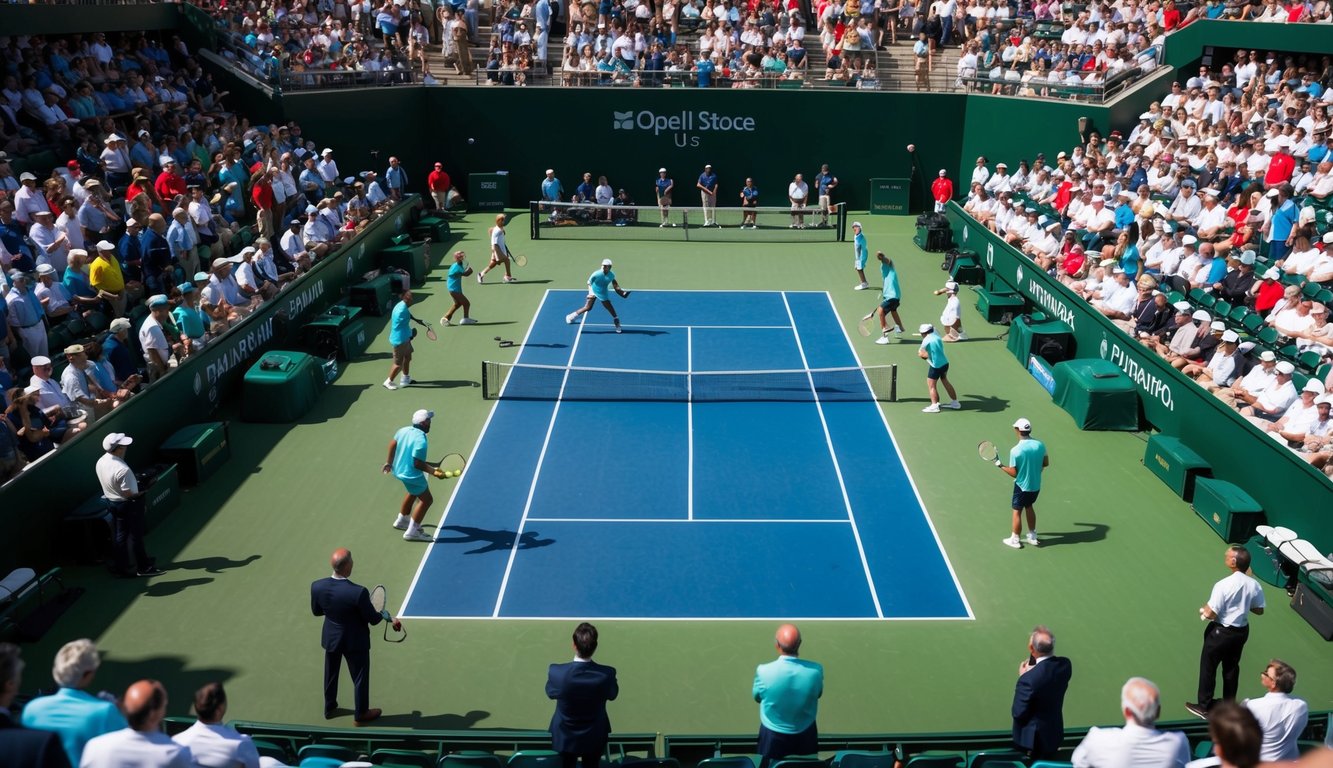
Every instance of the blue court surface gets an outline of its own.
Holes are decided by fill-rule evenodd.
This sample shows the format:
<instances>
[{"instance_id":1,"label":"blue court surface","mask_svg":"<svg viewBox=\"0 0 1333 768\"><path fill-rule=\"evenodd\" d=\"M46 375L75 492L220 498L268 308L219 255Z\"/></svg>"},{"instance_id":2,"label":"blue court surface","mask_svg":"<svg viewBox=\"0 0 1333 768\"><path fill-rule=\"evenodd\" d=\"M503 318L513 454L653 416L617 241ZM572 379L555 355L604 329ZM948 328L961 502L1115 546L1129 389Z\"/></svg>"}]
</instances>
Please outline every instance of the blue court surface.
<instances>
[{"instance_id":1,"label":"blue court surface","mask_svg":"<svg viewBox=\"0 0 1333 768\"><path fill-rule=\"evenodd\" d=\"M967 619L973 616L879 408L871 398L826 400L822 394L800 402L724 402L569 399L501 399L496 403L408 592L404 618L612 619ZM538 310L516 362L563 367L681 371L751 371L834 368L860 365L826 292L635 291L629 300L615 300L626 332L615 334L608 314L599 304L578 325L565 324L564 315L583 304L584 291L549 291Z\"/></svg>"}]
</instances>

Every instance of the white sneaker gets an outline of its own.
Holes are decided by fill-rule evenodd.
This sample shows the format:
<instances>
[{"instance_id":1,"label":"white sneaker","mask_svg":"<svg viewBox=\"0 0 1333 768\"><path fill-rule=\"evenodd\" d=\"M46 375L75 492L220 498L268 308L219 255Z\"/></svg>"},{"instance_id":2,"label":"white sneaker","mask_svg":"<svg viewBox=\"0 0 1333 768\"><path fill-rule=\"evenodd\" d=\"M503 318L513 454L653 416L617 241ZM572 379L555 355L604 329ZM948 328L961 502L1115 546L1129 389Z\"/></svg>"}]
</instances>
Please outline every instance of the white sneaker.
<instances>
[{"instance_id":1,"label":"white sneaker","mask_svg":"<svg viewBox=\"0 0 1333 768\"><path fill-rule=\"evenodd\" d=\"M1039 541L1035 533L1036 532L1029 532L1026 536L1026 543L1027 543L1033 546L1039 546Z\"/></svg>"},{"instance_id":2,"label":"white sneaker","mask_svg":"<svg viewBox=\"0 0 1333 768\"><path fill-rule=\"evenodd\" d=\"M445 317L441 317L439 323L442 326L450 326L451 322L449 318Z\"/></svg>"},{"instance_id":3,"label":"white sneaker","mask_svg":"<svg viewBox=\"0 0 1333 768\"><path fill-rule=\"evenodd\" d=\"M514 283L518 282L516 278L512 277L513 276L506 275L503 280L504 283Z\"/></svg>"},{"instance_id":4,"label":"white sneaker","mask_svg":"<svg viewBox=\"0 0 1333 768\"><path fill-rule=\"evenodd\" d=\"M890 343L889 337L885 335L881 335L874 343L878 345L886 345Z\"/></svg>"},{"instance_id":5,"label":"white sneaker","mask_svg":"<svg viewBox=\"0 0 1333 768\"><path fill-rule=\"evenodd\" d=\"M484 284L484 273L478 272L476 276L477 284Z\"/></svg>"},{"instance_id":6,"label":"white sneaker","mask_svg":"<svg viewBox=\"0 0 1333 768\"><path fill-rule=\"evenodd\" d=\"M620 324L618 320L614 326L614 332L617 334L622 334L622 329Z\"/></svg>"},{"instance_id":7,"label":"white sneaker","mask_svg":"<svg viewBox=\"0 0 1333 768\"><path fill-rule=\"evenodd\" d=\"M420 528L417 528L413 530L408 530L403 536L404 541L420 541L429 542L434 541L434 537Z\"/></svg>"},{"instance_id":8,"label":"white sneaker","mask_svg":"<svg viewBox=\"0 0 1333 768\"><path fill-rule=\"evenodd\" d=\"M868 287L868 283L862 282L855 286L854 285L854 290L866 290Z\"/></svg>"},{"instance_id":9,"label":"white sneaker","mask_svg":"<svg viewBox=\"0 0 1333 768\"><path fill-rule=\"evenodd\" d=\"M659 224L659 228L663 228L667 227L667 223L664 222Z\"/></svg>"},{"instance_id":10,"label":"white sneaker","mask_svg":"<svg viewBox=\"0 0 1333 768\"><path fill-rule=\"evenodd\" d=\"M895 336L900 338L904 330L899 326L894 325L893 332Z\"/></svg>"},{"instance_id":11,"label":"white sneaker","mask_svg":"<svg viewBox=\"0 0 1333 768\"><path fill-rule=\"evenodd\" d=\"M1017 536L1012 535L1002 540L1002 543L1014 549L1022 549L1022 544Z\"/></svg>"},{"instance_id":12,"label":"white sneaker","mask_svg":"<svg viewBox=\"0 0 1333 768\"><path fill-rule=\"evenodd\" d=\"M405 387L416 382L409 375L403 375L399 382L399 387Z\"/></svg>"},{"instance_id":13,"label":"white sneaker","mask_svg":"<svg viewBox=\"0 0 1333 768\"><path fill-rule=\"evenodd\" d=\"M960 402L956 400L952 400L946 407L953 410L960 410L962 406Z\"/></svg>"},{"instance_id":14,"label":"white sneaker","mask_svg":"<svg viewBox=\"0 0 1333 768\"><path fill-rule=\"evenodd\" d=\"M393 528L406 531L409 527L409 522L410 518L399 516L392 525Z\"/></svg>"},{"instance_id":15,"label":"white sneaker","mask_svg":"<svg viewBox=\"0 0 1333 768\"><path fill-rule=\"evenodd\" d=\"M465 317L460 321L460 325L468 325L477 324L478 321L473 318L469 317Z\"/></svg>"},{"instance_id":16,"label":"white sneaker","mask_svg":"<svg viewBox=\"0 0 1333 768\"><path fill-rule=\"evenodd\" d=\"M957 337L959 341L966 340L968 340L968 335L964 332L960 332Z\"/></svg>"},{"instance_id":17,"label":"white sneaker","mask_svg":"<svg viewBox=\"0 0 1333 768\"><path fill-rule=\"evenodd\" d=\"M382 386L389 390L396 390L397 386L390 379L386 379L382 384Z\"/></svg>"},{"instance_id":18,"label":"white sneaker","mask_svg":"<svg viewBox=\"0 0 1333 768\"><path fill-rule=\"evenodd\" d=\"M939 413L941 409L939 403L934 403L922 409L922 413Z\"/></svg>"},{"instance_id":19,"label":"white sneaker","mask_svg":"<svg viewBox=\"0 0 1333 768\"><path fill-rule=\"evenodd\" d=\"M577 317L577 313L570 313L565 316L565 321L566 319L567 324L574 324Z\"/></svg>"}]
</instances>

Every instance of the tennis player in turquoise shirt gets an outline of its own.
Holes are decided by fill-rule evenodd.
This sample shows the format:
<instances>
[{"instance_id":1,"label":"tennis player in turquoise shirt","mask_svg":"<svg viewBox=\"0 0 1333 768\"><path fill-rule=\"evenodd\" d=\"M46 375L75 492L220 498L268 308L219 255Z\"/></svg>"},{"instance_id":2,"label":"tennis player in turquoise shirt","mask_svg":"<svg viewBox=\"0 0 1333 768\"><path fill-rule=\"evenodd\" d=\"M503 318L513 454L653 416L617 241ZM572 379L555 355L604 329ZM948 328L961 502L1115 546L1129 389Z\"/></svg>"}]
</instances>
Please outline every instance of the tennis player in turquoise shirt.
<instances>
[{"instance_id":1,"label":"tennis player in turquoise shirt","mask_svg":"<svg viewBox=\"0 0 1333 768\"><path fill-rule=\"evenodd\" d=\"M1011 535L1002 541L1005 545L1021 550L1022 517L1025 513L1028 529L1026 542L1034 546L1039 545L1036 528L1035 502L1040 492L1043 469L1049 466L1049 459L1044 444L1031 437L1032 425L1028 419L1020 418L1012 425L1020 441L1010 451L1009 466L1005 466L997 460L995 465L1015 480L1012 498L1012 520Z\"/></svg>"},{"instance_id":2,"label":"tennis player in turquoise shirt","mask_svg":"<svg viewBox=\"0 0 1333 768\"><path fill-rule=\"evenodd\" d=\"M604 259L599 270L592 273L587 282L589 293L584 306L566 316L567 323L573 324L579 316L585 314L590 311L596 302L600 301L613 318L615 331L618 334L622 332L620 320L610 299L610 291L614 290L621 298L629 298L630 292L621 289L612 270L613 262L609 259Z\"/></svg>"},{"instance_id":3,"label":"tennis player in turquoise shirt","mask_svg":"<svg viewBox=\"0 0 1333 768\"><path fill-rule=\"evenodd\" d=\"M854 266L858 279L858 284L854 286L854 290L865 290L869 287L864 270L868 258L867 241L860 221L853 221L852 226L854 236L853 240L854 252Z\"/></svg>"},{"instance_id":4,"label":"tennis player in turquoise shirt","mask_svg":"<svg viewBox=\"0 0 1333 768\"><path fill-rule=\"evenodd\" d=\"M393 360L389 374L383 384L386 389L393 390L413 383L410 373L410 365L413 352L410 307L413 298L410 290L405 290L400 294L400 299L391 312L389 341L392 347L392 356ZM401 371L403 376L396 386L393 379Z\"/></svg>"},{"instance_id":5,"label":"tennis player in turquoise shirt","mask_svg":"<svg viewBox=\"0 0 1333 768\"><path fill-rule=\"evenodd\" d=\"M939 413L941 408L936 382L943 384L951 399L947 407L954 410L962 409L955 390L947 377L949 362L945 354L943 341L930 323L919 326L919 334L924 338L918 350L918 356L928 361L927 383L931 404L921 410L926 413Z\"/></svg>"},{"instance_id":6,"label":"tennis player in turquoise shirt","mask_svg":"<svg viewBox=\"0 0 1333 768\"><path fill-rule=\"evenodd\" d=\"M421 525L427 510L434 501L425 476L426 471L436 471L426 462L428 436L434 412L422 409L414 412L411 425L398 429L388 448L388 457L382 468L383 474L391 473L404 484L406 493L392 527L405 531L403 538L409 541L432 541L433 537L422 530Z\"/></svg>"},{"instance_id":7,"label":"tennis player in turquoise shirt","mask_svg":"<svg viewBox=\"0 0 1333 768\"><path fill-rule=\"evenodd\" d=\"M471 275L474 271L465 264L465 251L459 250L453 253L454 262L450 267L447 274L447 289L454 303L450 309L441 319L441 325L449 325L455 312L462 308L463 314L462 325L474 324L478 322L470 317L470 302L463 293L462 282L463 278Z\"/></svg>"},{"instance_id":8,"label":"tennis player in turquoise shirt","mask_svg":"<svg viewBox=\"0 0 1333 768\"><path fill-rule=\"evenodd\" d=\"M882 284L883 284L880 304L876 311L878 315L882 332L880 338L876 340L876 344L884 345L889 343L889 330L887 322L888 315L892 315L894 322L893 333L899 337L902 332L902 322L898 312L900 301L901 292L897 273L891 259L886 256L883 251L877 251L876 257L881 264ZM864 280L864 273L859 269L858 271ZM860 266L864 266L863 259ZM859 226L854 223L854 227Z\"/></svg>"}]
</instances>

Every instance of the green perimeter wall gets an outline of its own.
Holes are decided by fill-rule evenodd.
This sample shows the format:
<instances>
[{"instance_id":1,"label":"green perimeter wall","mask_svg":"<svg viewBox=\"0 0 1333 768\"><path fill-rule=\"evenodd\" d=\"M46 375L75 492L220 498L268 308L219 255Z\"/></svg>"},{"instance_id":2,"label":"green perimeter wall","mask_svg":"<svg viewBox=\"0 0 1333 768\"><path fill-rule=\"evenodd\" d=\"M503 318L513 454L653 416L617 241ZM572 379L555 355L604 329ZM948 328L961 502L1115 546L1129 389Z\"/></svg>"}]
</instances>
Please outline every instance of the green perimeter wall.
<instances>
[{"instance_id":1,"label":"green perimeter wall","mask_svg":"<svg viewBox=\"0 0 1333 768\"><path fill-rule=\"evenodd\" d=\"M1035 267L1032 262L961 210L956 204L950 204L949 213L958 247L978 253L980 264L1027 299L1031 306L1072 326L1077 358L1099 357L1112 362L1127 373L1139 389L1139 398L1145 419L1162 432L1177 437L1211 463L1214 477L1236 483L1262 505L1269 524L1286 526L1301 533L1301 537L1325 547L1333 538L1333 482L1154 354L1135 341L1055 279ZM1151 482L1145 469L1144 482Z\"/></svg>"},{"instance_id":2,"label":"green perimeter wall","mask_svg":"<svg viewBox=\"0 0 1333 768\"><path fill-rule=\"evenodd\" d=\"M1253 22L1215 21L1204 20L1195 22L1175 32L1167 38L1165 62L1182 73L1182 80L1194 75L1206 47L1230 49L1244 48L1258 51L1261 56L1270 51L1317 53L1333 53L1333 35L1326 24L1277 24ZM1215 62L1214 67L1220 67L1221 62Z\"/></svg>"},{"instance_id":3,"label":"green perimeter wall","mask_svg":"<svg viewBox=\"0 0 1333 768\"><path fill-rule=\"evenodd\" d=\"M101 441L109 432L125 432L136 439L129 452L129 462L140 467L155 462L156 446L184 425L207 422L222 400L236 396L245 372L262 352L271 348L292 348L304 321L341 299L347 286L359 282L361 275L375 268L375 255L396 235L407 230L420 207L420 198L412 197L374 222L338 253L316 265L309 273L197 355L188 359L145 393L130 400L61 447L56 456L33 467L0 490L0 568L44 566L54 561L53 543L60 541L59 528L63 515L100 491L92 467L102 454Z\"/></svg>"}]
</instances>

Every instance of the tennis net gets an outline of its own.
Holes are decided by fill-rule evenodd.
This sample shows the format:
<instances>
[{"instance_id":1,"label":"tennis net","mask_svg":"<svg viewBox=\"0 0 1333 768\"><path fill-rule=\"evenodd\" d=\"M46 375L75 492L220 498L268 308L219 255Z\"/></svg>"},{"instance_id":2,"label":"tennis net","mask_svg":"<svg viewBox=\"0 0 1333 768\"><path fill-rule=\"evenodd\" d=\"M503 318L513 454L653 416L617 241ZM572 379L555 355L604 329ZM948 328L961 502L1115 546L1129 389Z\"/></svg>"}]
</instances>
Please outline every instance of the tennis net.
<instances>
[{"instance_id":1,"label":"tennis net","mask_svg":"<svg viewBox=\"0 0 1333 768\"><path fill-rule=\"evenodd\" d=\"M702 242L808 242L845 240L847 219L845 204L837 204L833 213L825 215L817 206L794 210L789 207L718 207L705 216L705 211L697 206L674 206L664 209L654 206L604 206L580 203L548 203L533 201L530 205L530 235L532 239L623 240L695 241Z\"/></svg>"},{"instance_id":2,"label":"tennis net","mask_svg":"<svg viewBox=\"0 0 1333 768\"><path fill-rule=\"evenodd\" d=\"M809 402L896 401L896 365L812 369L742 371L666 371L553 366L482 361L482 391L484 399L596 401L726 402L771 401Z\"/></svg>"}]
</instances>

